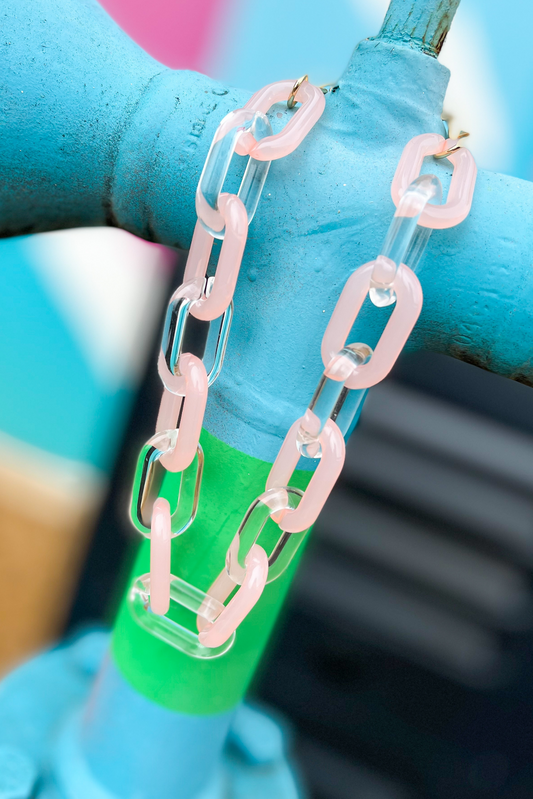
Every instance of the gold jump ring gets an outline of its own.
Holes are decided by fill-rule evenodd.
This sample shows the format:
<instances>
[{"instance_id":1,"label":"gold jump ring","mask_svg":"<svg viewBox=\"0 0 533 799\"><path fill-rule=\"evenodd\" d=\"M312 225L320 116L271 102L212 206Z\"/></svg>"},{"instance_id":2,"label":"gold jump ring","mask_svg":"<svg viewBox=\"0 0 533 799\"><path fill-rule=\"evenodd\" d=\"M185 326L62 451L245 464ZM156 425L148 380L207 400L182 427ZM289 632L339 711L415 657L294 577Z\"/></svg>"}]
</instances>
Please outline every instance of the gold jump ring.
<instances>
[{"instance_id":1,"label":"gold jump ring","mask_svg":"<svg viewBox=\"0 0 533 799\"><path fill-rule=\"evenodd\" d=\"M287 105L288 109L292 109L296 104L296 100L295 98L298 91L303 82L308 81L308 75L306 74L296 80L291 91L287 101Z\"/></svg>"},{"instance_id":2,"label":"gold jump ring","mask_svg":"<svg viewBox=\"0 0 533 799\"><path fill-rule=\"evenodd\" d=\"M462 147L457 143L445 151L434 155L434 159L442 159L447 157L451 154L458 151ZM469 133L461 130L457 138L458 139L464 138L469 136Z\"/></svg>"}]
</instances>

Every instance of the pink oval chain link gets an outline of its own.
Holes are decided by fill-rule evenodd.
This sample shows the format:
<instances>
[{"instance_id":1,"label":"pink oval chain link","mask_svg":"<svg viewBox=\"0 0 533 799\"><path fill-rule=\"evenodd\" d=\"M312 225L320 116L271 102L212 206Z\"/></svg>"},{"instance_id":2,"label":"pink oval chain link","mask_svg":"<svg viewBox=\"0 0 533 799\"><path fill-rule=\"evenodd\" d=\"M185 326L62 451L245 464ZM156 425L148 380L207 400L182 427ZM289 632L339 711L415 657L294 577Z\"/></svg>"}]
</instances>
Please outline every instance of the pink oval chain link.
<instances>
[{"instance_id":1,"label":"pink oval chain link","mask_svg":"<svg viewBox=\"0 0 533 799\"><path fill-rule=\"evenodd\" d=\"M275 520L283 531L293 533L300 532L307 529L315 522L333 487L341 472L345 456L345 443L341 432L333 421L328 420L319 438L322 454L320 462L297 508L281 510L276 513ZM302 419L300 418L293 423L285 438L267 479L266 490L279 487L290 485L290 479L300 458L300 452L297 447L297 435Z\"/></svg>"},{"instance_id":2,"label":"pink oval chain link","mask_svg":"<svg viewBox=\"0 0 533 799\"><path fill-rule=\"evenodd\" d=\"M423 297L420 283L414 273L407 266L401 264L392 285L397 297L394 310L369 361L359 366L345 384L350 389L361 389L371 387L385 378L396 361L408 338L419 316L422 307ZM330 319L323 337L321 349L323 363L326 368L343 347L369 290L374 265L373 261L358 268L350 277L344 287Z\"/></svg>"},{"instance_id":3,"label":"pink oval chain link","mask_svg":"<svg viewBox=\"0 0 533 799\"><path fill-rule=\"evenodd\" d=\"M180 356L179 363L179 368L185 382L185 397L178 396L165 389L163 393L157 423L156 432L167 430L174 428L181 409L182 410L176 446L170 451L162 456L160 460L163 466L171 472L183 471L191 464L195 456L200 436L208 393L207 374L203 362L197 357L189 353L185 353Z\"/></svg>"},{"instance_id":4,"label":"pink oval chain link","mask_svg":"<svg viewBox=\"0 0 533 799\"><path fill-rule=\"evenodd\" d=\"M266 584L268 575L268 558L264 549L259 544L254 544L246 558L246 575L236 594L214 622L202 623L198 616L200 630L198 638L200 643L207 647L213 648L222 645L233 633L250 612L260 598ZM236 585L228 578L224 569L225 579L221 573L211 588L208 593L223 602Z\"/></svg>"},{"instance_id":5,"label":"pink oval chain link","mask_svg":"<svg viewBox=\"0 0 533 799\"><path fill-rule=\"evenodd\" d=\"M276 160L291 153L296 149L319 119L325 108L325 97L321 89L304 80L295 96L295 100L302 104L280 133L266 137L257 142L251 133L243 132L236 147L236 152L241 155L249 155L257 160L264 161ZM255 93L245 105L242 112L259 111L266 114L273 104L281 102L286 102L294 86L294 80L287 80L270 84Z\"/></svg>"},{"instance_id":6,"label":"pink oval chain link","mask_svg":"<svg viewBox=\"0 0 533 799\"><path fill-rule=\"evenodd\" d=\"M449 189L446 203L439 205L427 204L418 221L419 226L436 229L445 229L456 225L463 221L470 211L476 179L477 171L475 160L467 148L462 147L447 156L454 166L454 171ZM426 156L438 154L457 144L458 140L452 139L445 140L443 136L433 133L418 135L410 140L403 151L394 176L391 188L391 196L396 206L411 183L419 176L423 161Z\"/></svg>"},{"instance_id":7,"label":"pink oval chain link","mask_svg":"<svg viewBox=\"0 0 533 799\"><path fill-rule=\"evenodd\" d=\"M153 612L159 615L164 615L168 612L170 605L171 557L171 518L170 505L166 499L159 497L154 504L152 514L150 544L150 605Z\"/></svg>"},{"instance_id":8,"label":"pink oval chain link","mask_svg":"<svg viewBox=\"0 0 533 799\"><path fill-rule=\"evenodd\" d=\"M248 220L246 210L243 203L236 195L222 194L219 201L219 210L225 220L226 232L222 244L213 287L210 295L197 300L191 307L191 314L200 320L211 321L222 315L232 300L241 264L248 233ZM184 281L196 281L205 277L214 239L198 221L196 225L184 276Z\"/></svg>"}]
</instances>

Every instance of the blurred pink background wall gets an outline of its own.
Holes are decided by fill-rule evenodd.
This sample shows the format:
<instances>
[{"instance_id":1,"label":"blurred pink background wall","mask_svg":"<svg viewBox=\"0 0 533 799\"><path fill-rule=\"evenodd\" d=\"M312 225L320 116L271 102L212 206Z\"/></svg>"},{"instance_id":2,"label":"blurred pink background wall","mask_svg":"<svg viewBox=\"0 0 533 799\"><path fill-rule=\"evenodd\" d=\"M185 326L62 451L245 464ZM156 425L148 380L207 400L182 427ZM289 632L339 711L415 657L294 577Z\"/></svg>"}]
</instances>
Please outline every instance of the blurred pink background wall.
<instances>
[{"instance_id":1,"label":"blurred pink background wall","mask_svg":"<svg viewBox=\"0 0 533 799\"><path fill-rule=\"evenodd\" d=\"M200 71L204 68L209 55L216 46L216 39L224 13L231 0L149 0L100 0L101 4L122 28L139 44L155 58L169 67L177 69L190 69Z\"/></svg>"}]
</instances>

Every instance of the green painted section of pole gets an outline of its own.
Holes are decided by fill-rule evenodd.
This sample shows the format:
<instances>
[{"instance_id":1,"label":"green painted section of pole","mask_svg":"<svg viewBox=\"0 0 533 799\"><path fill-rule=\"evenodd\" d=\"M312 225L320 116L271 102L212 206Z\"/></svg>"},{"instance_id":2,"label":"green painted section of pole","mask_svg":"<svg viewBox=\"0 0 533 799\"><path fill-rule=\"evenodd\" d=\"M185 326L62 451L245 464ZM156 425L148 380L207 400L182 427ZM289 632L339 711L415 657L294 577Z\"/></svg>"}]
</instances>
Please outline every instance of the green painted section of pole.
<instances>
[{"instance_id":1,"label":"green painted section of pole","mask_svg":"<svg viewBox=\"0 0 533 799\"><path fill-rule=\"evenodd\" d=\"M125 597L115 625L113 644L115 662L125 678L141 693L159 704L183 713L213 715L233 708L243 696L260 659L288 589L303 548L304 534L293 534L302 536L302 544L289 568L278 579L267 585L259 602L238 629L233 647L222 656L209 660L195 659L159 640L138 625L132 616ZM201 441L206 456L199 514L190 529L172 541L172 572L202 590L206 591L224 567L226 552L251 502L264 491L271 464L244 454L228 446L203 430ZM131 578L149 572L149 541L142 544ZM269 521L270 528L261 533L260 543L269 552L280 534L279 528ZM179 477L168 472L163 491L170 501L175 500L175 488ZM304 489L313 472L295 472L291 485ZM195 629L195 617L190 613L189 629Z\"/></svg>"}]
</instances>

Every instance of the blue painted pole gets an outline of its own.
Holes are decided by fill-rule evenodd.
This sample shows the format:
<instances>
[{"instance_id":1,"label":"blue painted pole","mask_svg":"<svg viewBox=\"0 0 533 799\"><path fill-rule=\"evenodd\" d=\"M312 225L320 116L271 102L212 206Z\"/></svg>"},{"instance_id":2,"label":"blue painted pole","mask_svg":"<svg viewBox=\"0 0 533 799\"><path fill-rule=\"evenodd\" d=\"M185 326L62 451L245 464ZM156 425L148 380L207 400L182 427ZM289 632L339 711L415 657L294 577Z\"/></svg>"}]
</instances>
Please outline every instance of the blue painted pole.
<instances>
[{"instance_id":1,"label":"blue painted pole","mask_svg":"<svg viewBox=\"0 0 533 799\"><path fill-rule=\"evenodd\" d=\"M438 53L457 3L442 0L393 2L379 37L358 45L338 87L328 95L324 117L295 154L272 165L265 195L252 225L235 299L236 313L224 371L211 393L206 418L207 431L240 453L271 463L290 424L306 407L321 373L320 342L325 325L349 273L376 255L394 211L389 186L402 149L411 137L425 131L443 132L440 116L449 72L433 57ZM213 133L224 114L245 102L246 94L192 73L175 73L154 62L125 37L92 0L7 0L3 75L7 75L5 133L0 142L0 227L5 236L79 225L115 224L151 240L187 247L193 234L195 188ZM444 352L533 385L528 339L532 326L532 288L528 283L533 237L530 223L533 187L524 181L480 171L471 216L456 229L434 232L421 274L426 306L408 347ZM113 796L130 796L127 758L107 764L106 757L118 735L125 752L136 753L146 698L128 699L130 688L110 665L103 671L82 736L81 748L93 774L105 781ZM184 748L171 780L161 781L154 796L165 799L188 780L187 762L206 748L214 755L229 721L213 718L198 734L176 713L167 726L165 707L150 708L152 743L163 747L173 732ZM374 346L384 323L384 315L372 307L362 315L355 337ZM149 796L151 758L135 764L135 783ZM446 184L450 177L446 164L433 162L429 168ZM207 791L217 769L205 776L201 789ZM182 796L192 796L201 786L183 787Z\"/></svg>"},{"instance_id":2,"label":"blue painted pole","mask_svg":"<svg viewBox=\"0 0 533 799\"><path fill-rule=\"evenodd\" d=\"M193 196L201 168L216 126L226 112L243 104L247 95L194 73L169 71L146 55L119 30L94 0L7 0L3 8L2 72L4 87L0 152L0 234L5 236L80 225L117 225L151 240L187 247L195 220ZM269 347L249 349L250 357L240 368L267 375L279 373L279 384L256 381L259 424L276 436L280 429L280 415L265 410L280 407L278 385L287 387L287 372L295 368L287 349L304 346L310 357L289 404L300 407L314 382L322 327L349 272L375 255L393 210L388 188L405 141L423 131L442 132L440 114L449 71L421 49L424 28L438 31L437 41L443 40L442 17L457 5L440 0L409 2L392 3L381 38L360 42L335 92L328 94L326 111L319 125L292 157L272 165L268 189L251 229L237 299L241 308L260 308L269 326L255 335ZM533 384L529 345L533 306L529 276L533 231L530 222L533 188L529 182L480 170L471 216L459 228L434 233L421 272L426 306L408 347L447 353L525 383ZM370 343L383 322L377 314L363 316ZM432 162L429 168L446 181L447 165ZM292 315L294 291L305 314ZM404 41L412 17L413 40ZM241 314L234 326L245 322Z\"/></svg>"},{"instance_id":3,"label":"blue painted pole","mask_svg":"<svg viewBox=\"0 0 533 799\"><path fill-rule=\"evenodd\" d=\"M432 0L428 2L418 2L411 0L394 0L390 4L377 39L396 45L400 43L433 57L437 57L441 50L461 0Z\"/></svg>"}]
</instances>

